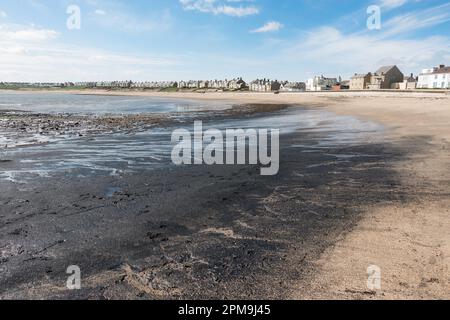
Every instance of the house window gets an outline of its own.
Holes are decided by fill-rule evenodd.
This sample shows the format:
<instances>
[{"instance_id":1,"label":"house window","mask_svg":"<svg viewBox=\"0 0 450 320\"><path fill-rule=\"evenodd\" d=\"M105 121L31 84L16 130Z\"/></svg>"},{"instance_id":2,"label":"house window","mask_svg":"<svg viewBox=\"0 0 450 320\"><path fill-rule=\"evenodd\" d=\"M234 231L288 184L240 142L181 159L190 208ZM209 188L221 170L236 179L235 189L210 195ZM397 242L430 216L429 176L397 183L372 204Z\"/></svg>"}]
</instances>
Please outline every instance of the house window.
<instances>
[{"instance_id":1,"label":"house window","mask_svg":"<svg viewBox=\"0 0 450 320\"><path fill-rule=\"evenodd\" d=\"M437 88L437 82L434 82L433 84L433 88Z\"/></svg>"}]
</instances>

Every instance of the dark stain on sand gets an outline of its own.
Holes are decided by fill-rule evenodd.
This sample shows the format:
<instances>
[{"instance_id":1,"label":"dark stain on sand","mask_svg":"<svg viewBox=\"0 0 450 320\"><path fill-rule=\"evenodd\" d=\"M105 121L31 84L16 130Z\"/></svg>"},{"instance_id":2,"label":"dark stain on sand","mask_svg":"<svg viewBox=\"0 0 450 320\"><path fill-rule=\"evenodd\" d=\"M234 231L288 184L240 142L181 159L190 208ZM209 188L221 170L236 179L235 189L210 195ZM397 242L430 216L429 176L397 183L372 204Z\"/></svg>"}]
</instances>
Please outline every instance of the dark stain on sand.
<instances>
[{"instance_id":1,"label":"dark stain on sand","mask_svg":"<svg viewBox=\"0 0 450 320\"><path fill-rule=\"evenodd\" d=\"M302 131L283 136L279 176L261 177L257 166L204 166L170 167L125 175L121 178L97 175L86 178L63 174L50 178L38 178L23 185L1 182L0 210L0 298L136 299L212 299L234 299L287 298L294 284L314 270L314 260L341 235L355 227L365 205L393 202L402 203L411 201L414 194L410 186L402 185L393 165L408 156L403 146L426 148L427 136L401 141L312 149L306 147L291 148L299 142L320 139L318 135ZM75 291L66 290L66 268L71 265L79 265L82 273L82 289Z\"/></svg>"}]
</instances>

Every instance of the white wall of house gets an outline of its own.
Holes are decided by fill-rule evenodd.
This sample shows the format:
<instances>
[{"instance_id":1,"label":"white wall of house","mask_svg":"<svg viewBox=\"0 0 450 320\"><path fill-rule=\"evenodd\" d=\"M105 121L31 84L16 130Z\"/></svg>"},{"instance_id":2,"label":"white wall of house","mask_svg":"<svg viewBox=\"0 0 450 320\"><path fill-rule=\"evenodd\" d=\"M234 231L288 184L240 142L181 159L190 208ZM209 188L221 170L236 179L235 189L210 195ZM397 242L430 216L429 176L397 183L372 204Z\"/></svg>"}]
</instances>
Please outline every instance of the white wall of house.
<instances>
[{"instance_id":1,"label":"white wall of house","mask_svg":"<svg viewBox=\"0 0 450 320\"><path fill-rule=\"evenodd\" d=\"M317 76L313 79L308 79L306 83L306 90L309 91L317 91L330 90L332 86L336 85L339 81L335 78L328 78L321 76Z\"/></svg>"},{"instance_id":2,"label":"white wall of house","mask_svg":"<svg viewBox=\"0 0 450 320\"><path fill-rule=\"evenodd\" d=\"M412 90L416 89L417 84L416 82L412 82L405 80L404 82L393 84L393 88L391 89L408 90Z\"/></svg>"},{"instance_id":3,"label":"white wall of house","mask_svg":"<svg viewBox=\"0 0 450 320\"><path fill-rule=\"evenodd\" d=\"M309 91L314 91L314 79L308 79L306 82L306 90Z\"/></svg>"},{"instance_id":4,"label":"white wall of house","mask_svg":"<svg viewBox=\"0 0 450 320\"><path fill-rule=\"evenodd\" d=\"M418 81L417 88L422 89L450 89L450 73L432 73L434 69L425 69L419 76Z\"/></svg>"}]
</instances>

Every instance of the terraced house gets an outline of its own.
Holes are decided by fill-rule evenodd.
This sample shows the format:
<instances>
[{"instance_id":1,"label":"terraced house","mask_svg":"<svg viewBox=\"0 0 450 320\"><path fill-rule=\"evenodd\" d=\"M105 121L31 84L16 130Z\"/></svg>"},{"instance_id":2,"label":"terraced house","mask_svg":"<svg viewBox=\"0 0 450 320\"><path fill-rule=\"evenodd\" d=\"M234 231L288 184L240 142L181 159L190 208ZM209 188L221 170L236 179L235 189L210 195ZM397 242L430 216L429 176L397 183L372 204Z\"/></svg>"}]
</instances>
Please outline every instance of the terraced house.
<instances>
[{"instance_id":1,"label":"terraced house","mask_svg":"<svg viewBox=\"0 0 450 320\"><path fill-rule=\"evenodd\" d=\"M276 91L280 90L281 86L281 83L277 81L278 80L273 81L269 79L258 79L251 82L250 87L250 91L261 92L269 92Z\"/></svg>"},{"instance_id":2,"label":"terraced house","mask_svg":"<svg viewBox=\"0 0 450 320\"><path fill-rule=\"evenodd\" d=\"M417 87L421 89L450 89L450 66L441 65L435 68L425 69L421 71L423 72L419 75Z\"/></svg>"},{"instance_id":3,"label":"terraced house","mask_svg":"<svg viewBox=\"0 0 450 320\"><path fill-rule=\"evenodd\" d=\"M369 83L372 75L371 73L366 73L368 74L355 74L350 80L350 90L363 90L367 89Z\"/></svg>"}]
</instances>

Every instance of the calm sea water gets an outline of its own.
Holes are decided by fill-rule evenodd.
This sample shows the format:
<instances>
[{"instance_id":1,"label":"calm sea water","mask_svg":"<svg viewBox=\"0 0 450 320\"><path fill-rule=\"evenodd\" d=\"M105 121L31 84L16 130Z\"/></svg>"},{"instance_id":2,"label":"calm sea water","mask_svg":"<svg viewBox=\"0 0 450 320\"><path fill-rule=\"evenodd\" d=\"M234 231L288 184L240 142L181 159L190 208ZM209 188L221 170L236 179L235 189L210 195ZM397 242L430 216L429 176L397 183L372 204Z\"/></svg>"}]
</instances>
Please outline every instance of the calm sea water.
<instances>
[{"instance_id":1,"label":"calm sea water","mask_svg":"<svg viewBox=\"0 0 450 320\"><path fill-rule=\"evenodd\" d=\"M227 109L232 106L222 103L209 102L205 103L186 100L165 99L144 97L126 97L120 96L82 95L59 93L46 93L32 92L28 93L14 92L0 92L0 110L8 110L27 111L50 114L61 113L92 114L100 115L105 114L129 114L152 113L164 113L195 112L208 110L215 111Z\"/></svg>"},{"instance_id":2,"label":"calm sea water","mask_svg":"<svg viewBox=\"0 0 450 320\"><path fill-rule=\"evenodd\" d=\"M142 170L149 170L171 164L170 157L172 148L171 141L171 133L176 127L155 128L149 130L132 134L115 133L84 137L70 137L60 136L51 138L43 137L49 141L44 145L0 149L0 159L13 159L13 163L0 163L0 179L23 183L37 177L48 177L55 173L63 173L76 175L82 177L94 174L113 175L121 175ZM19 110L40 113L106 114L110 113L127 114L152 113L181 116L185 117L185 124L178 125L193 131L193 123L199 111L215 112L232 107L222 102L200 102L139 97L82 96L69 94L17 93L0 93L0 110ZM308 133L314 138L289 146L307 152L338 146L364 143L381 135L383 129L380 125L351 117L339 116L319 109L307 108L290 108L283 111L252 117L205 121L203 129L214 128L222 130L229 128L259 128L280 129L283 135L297 131Z\"/></svg>"}]
</instances>

